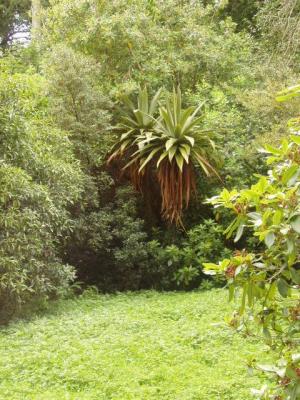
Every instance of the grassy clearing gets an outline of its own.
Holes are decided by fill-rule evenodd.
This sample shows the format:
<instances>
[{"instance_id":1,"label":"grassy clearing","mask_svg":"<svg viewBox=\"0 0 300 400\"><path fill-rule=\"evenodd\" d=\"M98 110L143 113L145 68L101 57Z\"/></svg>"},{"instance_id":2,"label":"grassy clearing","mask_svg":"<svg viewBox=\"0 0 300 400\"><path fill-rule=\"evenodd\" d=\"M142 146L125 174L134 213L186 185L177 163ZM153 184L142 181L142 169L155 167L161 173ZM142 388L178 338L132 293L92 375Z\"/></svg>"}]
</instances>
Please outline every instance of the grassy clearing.
<instances>
[{"instance_id":1,"label":"grassy clearing","mask_svg":"<svg viewBox=\"0 0 300 400\"><path fill-rule=\"evenodd\" d=\"M11 400L91 400L164 399L177 400L251 399L250 388L261 385L257 377L248 377L244 360L254 354L258 355L266 349L254 341L244 339L223 327L223 316L230 311L227 301L227 294L221 290L204 292L184 293L164 293L148 292L136 294L104 295L87 296L80 299L61 302L57 304L52 312L28 322L24 321L17 322L0 331L0 399Z\"/></svg>"}]
</instances>

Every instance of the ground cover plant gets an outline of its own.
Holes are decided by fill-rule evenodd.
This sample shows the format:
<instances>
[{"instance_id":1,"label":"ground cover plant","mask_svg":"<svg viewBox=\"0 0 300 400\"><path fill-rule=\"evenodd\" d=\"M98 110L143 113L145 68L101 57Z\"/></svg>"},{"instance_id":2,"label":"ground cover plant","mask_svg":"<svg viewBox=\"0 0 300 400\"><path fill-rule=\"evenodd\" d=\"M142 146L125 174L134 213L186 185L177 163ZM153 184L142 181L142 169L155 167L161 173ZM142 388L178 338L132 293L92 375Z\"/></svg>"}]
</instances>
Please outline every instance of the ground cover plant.
<instances>
[{"instance_id":1,"label":"ground cover plant","mask_svg":"<svg viewBox=\"0 0 300 400\"><path fill-rule=\"evenodd\" d=\"M206 399L215 400L251 400L250 388L261 383L257 377L249 376L242 359L264 354L266 348L250 338L243 338L226 327L224 317L231 309L227 302L227 293L221 289L201 292L181 293L163 293L151 292L110 295L87 294L79 299L63 301L53 307L52 311L29 321L16 322L0 331L0 400L109 400L163 399L176 400Z\"/></svg>"}]
</instances>

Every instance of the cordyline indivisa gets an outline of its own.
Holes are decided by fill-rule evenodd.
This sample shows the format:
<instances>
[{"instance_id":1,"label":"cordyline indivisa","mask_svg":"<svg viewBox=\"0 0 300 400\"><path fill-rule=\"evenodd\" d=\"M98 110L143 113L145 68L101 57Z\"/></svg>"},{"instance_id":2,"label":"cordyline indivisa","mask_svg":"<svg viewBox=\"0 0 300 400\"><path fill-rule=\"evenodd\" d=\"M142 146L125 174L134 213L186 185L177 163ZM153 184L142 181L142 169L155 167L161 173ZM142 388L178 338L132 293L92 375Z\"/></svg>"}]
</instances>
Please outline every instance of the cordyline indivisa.
<instances>
[{"instance_id":1,"label":"cordyline indivisa","mask_svg":"<svg viewBox=\"0 0 300 400\"><path fill-rule=\"evenodd\" d=\"M122 99L127 109L117 129L121 131L121 135L108 160L109 163L116 158L126 160L126 165L122 168L129 170L132 183L142 194L150 172L156 175L159 185L162 202L161 207L162 216L169 222L174 222L178 225L182 225L182 215L183 209L188 207L192 192L196 192L196 167L200 167L207 177L214 176L220 177L216 168L221 162L213 139L216 135L212 131L200 129L204 115L198 116L203 104L195 107L182 108L182 100L181 91L179 87L173 93L172 97L166 100L165 105L160 105L161 89L155 94L150 102L147 90L140 87L136 106L126 95Z\"/></svg>"}]
</instances>

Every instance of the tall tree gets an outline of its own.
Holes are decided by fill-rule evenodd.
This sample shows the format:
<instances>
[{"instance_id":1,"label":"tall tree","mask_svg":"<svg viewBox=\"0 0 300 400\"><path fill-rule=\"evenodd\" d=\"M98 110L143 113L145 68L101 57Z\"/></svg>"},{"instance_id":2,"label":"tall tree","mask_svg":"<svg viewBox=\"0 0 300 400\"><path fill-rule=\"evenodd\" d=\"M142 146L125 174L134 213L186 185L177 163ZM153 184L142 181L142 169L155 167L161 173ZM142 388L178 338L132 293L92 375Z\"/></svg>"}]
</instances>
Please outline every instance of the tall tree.
<instances>
[{"instance_id":1,"label":"tall tree","mask_svg":"<svg viewBox=\"0 0 300 400\"><path fill-rule=\"evenodd\" d=\"M285 57L285 62L294 64L297 68L299 64L300 42L300 4L299 0L275 0L266 2L264 6L260 11L258 15L258 23L264 37L272 49L277 53Z\"/></svg>"}]
</instances>

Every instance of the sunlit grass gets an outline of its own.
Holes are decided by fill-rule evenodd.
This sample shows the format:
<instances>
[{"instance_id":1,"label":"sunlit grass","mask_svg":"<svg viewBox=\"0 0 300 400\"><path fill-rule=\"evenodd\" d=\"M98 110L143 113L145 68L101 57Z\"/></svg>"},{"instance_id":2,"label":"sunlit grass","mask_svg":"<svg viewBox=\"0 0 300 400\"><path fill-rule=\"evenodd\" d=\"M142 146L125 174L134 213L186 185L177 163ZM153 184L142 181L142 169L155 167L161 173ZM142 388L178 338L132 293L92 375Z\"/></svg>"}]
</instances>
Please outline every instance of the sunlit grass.
<instances>
[{"instance_id":1,"label":"sunlit grass","mask_svg":"<svg viewBox=\"0 0 300 400\"><path fill-rule=\"evenodd\" d=\"M66 399L87 400L167 399L174 400L251 399L250 388L262 385L256 377L247 375L246 359L265 351L262 345L250 339L245 339L228 329L224 323L224 316L231 311L227 303L227 295L222 289L204 292L182 293L165 293L147 292L135 294L103 295L89 295L76 300L68 300L54 305L51 311L28 322L24 321L17 322L0 331L0 399L11 400L62 400Z\"/></svg>"}]
</instances>

